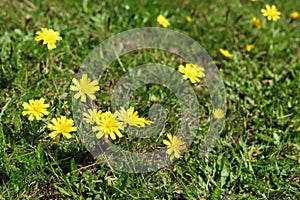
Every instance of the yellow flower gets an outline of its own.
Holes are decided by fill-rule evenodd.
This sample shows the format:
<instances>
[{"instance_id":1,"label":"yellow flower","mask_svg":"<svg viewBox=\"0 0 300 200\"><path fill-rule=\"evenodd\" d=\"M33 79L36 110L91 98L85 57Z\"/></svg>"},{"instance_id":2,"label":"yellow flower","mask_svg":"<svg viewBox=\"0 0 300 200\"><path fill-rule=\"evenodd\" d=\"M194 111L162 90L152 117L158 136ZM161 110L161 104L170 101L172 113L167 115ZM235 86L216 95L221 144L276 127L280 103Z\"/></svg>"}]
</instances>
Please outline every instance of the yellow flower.
<instances>
[{"instance_id":1,"label":"yellow flower","mask_svg":"<svg viewBox=\"0 0 300 200\"><path fill-rule=\"evenodd\" d=\"M246 51L250 52L254 47L254 45L252 44L247 44L246 47Z\"/></svg>"},{"instance_id":2,"label":"yellow flower","mask_svg":"<svg viewBox=\"0 0 300 200\"><path fill-rule=\"evenodd\" d=\"M116 112L115 114L118 120L120 120L122 122L131 126L142 127L151 123L152 123L151 121L147 120L144 118L140 118L137 111L134 111L134 107L131 107L126 111L123 107L119 110L121 111Z\"/></svg>"},{"instance_id":3,"label":"yellow flower","mask_svg":"<svg viewBox=\"0 0 300 200\"><path fill-rule=\"evenodd\" d=\"M167 145L168 150L165 152L170 155L170 160L173 160L175 156L175 158L180 158L180 151L186 148L185 144L181 139L176 136L172 136L171 133L167 133L167 138L168 136L169 141L167 140L163 140L163 142L166 146Z\"/></svg>"},{"instance_id":4,"label":"yellow flower","mask_svg":"<svg viewBox=\"0 0 300 200\"><path fill-rule=\"evenodd\" d=\"M262 26L261 21L255 17L252 18L252 23L255 27L260 29Z\"/></svg>"},{"instance_id":5,"label":"yellow flower","mask_svg":"<svg viewBox=\"0 0 300 200\"><path fill-rule=\"evenodd\" d=\"M97 111L97 109L88 109L88 112L85 112L83 113L84 119L86 122L92 124L92 125L96 123L99 123L99 121L101 117L102 112L101 110Z\"/></svg>"},{"instance_id":6,"label":"yellow flower","mask_svg":"<svg viewBox=\"0 0 300 200\"><path fill-rule=\"evenodd\" d=\"M184 74L183 76L185 80L188 79L190 79L191 83L201 82L201 78L205 77L204 70L205 69L201 66L196 65L192 64L186 64L185 68L183 65L181 65L179 66L178 71Z\"/></svg>"},{"instance_id":7,"label":"yellow flower","mask_svg":"<svg viewBox=\"0 0 300 200\"><path fill-rule=\"evenodd\" d=\"M95 95L95 92L100 90L100 88L99 86L95 86L97 85L97 81L96 80L92 81L88 78L87 74L83 74L82 77L79 83L77 79L73 78L72 81L75 85L71 85L70 88L70 90L75 91L79 91L74 96L77 100L80 96L82 102L86 102L86 95L90 97L92 100L96 99Z\"/></svg>"},{"instance_id":8,"label":"yellow flower","mask_svg":"<svg viewBox=\"0 0 300 200\"><path fill-rule=\"evenodd\" d=\"M214 118L219 119L225 118L224 117L225 115L223 110L221 109L215 109L214 108L213 113Z\"/></svg>"},{"instance_id":9,"label":"yellow flower","mask_svg":"<svg viewBox=\"0 0 300 200\"><path fill-rule=\"evenodd\" d=\"M116 139L116 135L120 138L122 137L122 133L119 131L124 129L121 123L117 121L116 116L114 115L109 111L106 112L102 113L101 117L98 124L91 129L95 132L98 132L96 136L97 138L101 138L104 134L105 138L106 138L110 137L113 141L114 140Z\"/></svg>"},{"instance_id":10,"label":"yellow flower","mask_svg":"<svg viewBox=\"0 0 300 200\"><path fill-rule=\"evenodd\" d=\"M51 123L47 125L47 128L51 130L52 132L48 135L52 138L56 138L56 142L59 143L61 135L62 135L68 139L72 138L72 135L69 133L77 130L75 126L74 128L74 121L71 119L67 119L66 116L62 116L59 118L53 118L51 119Z\"/></svg>"},{"instance_id":11,"label":"yellow flower","mask_svg":"<svg viewBox=\"0 0 300 200\"><path fill-rule=\"evenodd\" d=\"M222 54L224 56L230 59L234 58L233 57L233 53L232 55L228 50L220 49L220 51Z\"/></svg>"},{"instance_id":12,"label":"yellow flower","mask_svg":"<svg viewBox=\"0 0 300 200\"><path fill-rule=\"evenodd\" d=\"M166 28L170 26L170 22L162 15L159 15L157 18L157 22L161 25Z\"/></svg>"},{"instance_id":13,"label":"yellow flower","mask_svg":"<svg viewBox=\"0 0 300 200\"><path fill-rule=\"evenodd\" d=\"M47 110L48 107L50 107L50 105L44 103L45 99L43 98L38 99L40 100L32 100L34 99L29 100L29 103L25 102L22 105L24 109L24 110L22 113L23 116L28 115L29 115L28 119L31 121L35 119L40 121L44 114L46 117L49 113Z\"/></svg>"},{"instance_id":14,"label":"yellow flower","mask_svg":"<svg viewBox=\"0 0 300 200\"><path fill-rule=\"evenodd\" d=\"M299 18L300 15L299 12L295 11L291 13L290 16L294 21L296 19Z\"/></svg>"},{"instance_id":15,"label":"yellow flower","mask_svg":"<svg viewBox=\"0 0 300 200\"><path fill-rule=\"evenodd\" d=\"M63 37L59 36L59 32L55 31L52 29L42 28L41 31L37 31L36 34L35 41L38 41L43 40L43 45L46 45L47 43L47 47L50 51L51 50L56 48L56 41L61 40L63 39L61 38Z\"/></svg>"},{"instance_id":16,"label":"yellow flower","mask_svg":"<svg viewBox=\"0 0 300 200\"><path fill-rule=\"evenodd\" d=\"M257 2L259 0L250 0L253 2Z\"/></svg>"},{"instance_id":17,"label":"yellow flower","mask_svg":"<svg viewBox=\"0 0 300 200\"><path fill-rule=\"evenodd\" d=\"M192 22L192 18L190 16L186 16L185 18L187 22Z\"/></svg>"},{"instance_id":18,"label":"yellow flower","mask_svg":"<svg viewBox=\"0 0 300 200\"><path fill-rule=\"evenodd\" d=\"M275 5L271 5L273 6L271 8L270 5L267 4L266 7L266 9L261 9L261 14L262 12L263 16L267 17L268 20L278 21L276 20L280 19L280 16L281 14L277 9Z\"/></svg>"}]
</instances>

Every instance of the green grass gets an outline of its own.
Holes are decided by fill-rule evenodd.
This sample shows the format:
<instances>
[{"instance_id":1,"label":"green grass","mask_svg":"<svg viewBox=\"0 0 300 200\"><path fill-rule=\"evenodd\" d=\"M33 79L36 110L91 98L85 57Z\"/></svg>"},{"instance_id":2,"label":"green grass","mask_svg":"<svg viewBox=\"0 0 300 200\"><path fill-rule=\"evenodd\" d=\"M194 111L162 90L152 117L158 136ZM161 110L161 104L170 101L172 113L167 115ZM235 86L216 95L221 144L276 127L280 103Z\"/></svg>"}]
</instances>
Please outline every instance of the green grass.
<instances>
[{"instance_id":1,"label":"green grass","mask_svg":"<svg viewBox=\"0 0 300 200\"><path fill-rule=\"evenodd\" d=\"M1 10L0 29L0 109L0 199L248 199L300 199L300 111L299 107L300 91L300 50L300 19L291 22L289 14L300 7L300 1L269 1L270 5L275 3L282 14L281 19L276 22L271 22L264 19L259 10L266 4L261 1L254 3L245 0L213 1L168 1L164 3L160 1L104 1L52 1L11 1L5 0L0 3ZM172 22L170 28L185 34L198 41L211 56L217 65L222 76L226 89L227 106L226 125L216 145L206 158L199 156L199 148L209 124L210 101L205 84L194 87L199 99L201 115L201 128L188 152L174 164L156 171L143 174L126 173L114 170L94 159L81 142L77 134L70 140L64 140L58 145L48 137L49 131L45 126L53 116L67 115L72 118L72 94L68 88L88 53L101 42L111 36L126 30L143 27L158 26L156 18L160 13L165 16ZM153 62L176 66L180 61L165 52L153 51L149 50L125 55L111 65L100 81L101 93L97 94L99 107L103 110L109 110L111 90L120 77L128 70L138 65ZM155 103L163 104L169 113L165 131L176 131L178 102L173 94L165 88L156 85L138 88L130 102L140 111L142 116L148 116L149 107ZM21 113L23 101L43 97L51 104L50 115L42 121L29 122ZM40 47L34 39L35 32L43 27L52 28L60 32L63 39L52 52ZM263 29L252 28L251 20L254 15L263 21ZM219 52L219 48L226 48L235 55L233 60L226 59ZM150 149L162 146L163 135L157 140L147 140ZM251 52L246 52L245 47L247 43L254 43L255 47ZM185 15L190 15L194 20L186 24ZM129 150L134 151L135 147L133 143ZM255 158L255 162L248 161Z\"/></svg>"}]
</instances>

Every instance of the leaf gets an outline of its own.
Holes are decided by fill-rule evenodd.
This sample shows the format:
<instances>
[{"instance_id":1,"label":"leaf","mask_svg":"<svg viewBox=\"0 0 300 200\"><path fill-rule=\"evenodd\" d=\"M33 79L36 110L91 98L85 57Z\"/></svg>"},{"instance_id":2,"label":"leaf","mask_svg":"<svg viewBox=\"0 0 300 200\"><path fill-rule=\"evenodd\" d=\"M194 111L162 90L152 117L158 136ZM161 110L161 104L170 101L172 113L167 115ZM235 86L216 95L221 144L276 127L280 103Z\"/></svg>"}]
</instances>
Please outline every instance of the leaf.
<instances>
[{"instance_id":1,"label":"leaf","mask_svg":"<svg viewBox=\"0 0 300 200\"><path fill-rule=\"evenodd\" d=\"M71 196L71 194L66 191L66 190L60 187L56 186L56 187L59 191L61 193L67 196Z\"/></svg>"},{"instance_id":2,"label":"leaf","mask_svg":"<svg viewBox=\"0 0 300 200\"><path fill-rule=\"evenodd\" d=\"M262 140L270 142L274 142L274 139L266 135L264 135L259 133L255 134Z\"/></svg>"},{"instance_id":3,"label":"leaf","mask_svg":"<svg viewBox=\"0 0 300 200\"><path fill-rule=\"evenodd\" d=\"M220 184L221 188L226 184L226 180L229 175L229 173L228 166L225 164L224 163L221 173L221 180L220 178L221 186Z\"/></svg>"},{"instance_id":4,"label":"leaf","mask_svg":"<svg viewBox=\"0 0 300 200\"><path fill-rule=\"evenodd\" d=\"M277 133L273 133L273 138L276 140L274 142L277 146L280 142L280 137Z\"/></svg>"},{"instance_id":5,"label":"leaf","mask_svg":"<svg viewBox=\"0 0 300 200\"><path fill-rule=\"evenodd\" d=\"M88 6L87 6L88 4L88 0L83 0L83 6L82 4L83 8L83 12L86 13L88 12Z\"/></svg>"},{"instance_id":6,"label":"leaf","mask_svg":"<svg viewBox=\"0 0 300 200\"><path fill-rule=\"evenodd\" d=\"M296 155L285 155L285 157L286 157L293 160L298 160L298 159Z\"/></svg>"},{"instance_id":7,"label":"leaf","mask_svg":"<svg viewBox=\"0 0 300 200\"><path fill-rule=\"evenodd\" d=\"M216 200L221 198L222 192L219 186L217 186L213 191L211 197L211 199L215 200L216 198Z\"/></svg>"}]
</instances>

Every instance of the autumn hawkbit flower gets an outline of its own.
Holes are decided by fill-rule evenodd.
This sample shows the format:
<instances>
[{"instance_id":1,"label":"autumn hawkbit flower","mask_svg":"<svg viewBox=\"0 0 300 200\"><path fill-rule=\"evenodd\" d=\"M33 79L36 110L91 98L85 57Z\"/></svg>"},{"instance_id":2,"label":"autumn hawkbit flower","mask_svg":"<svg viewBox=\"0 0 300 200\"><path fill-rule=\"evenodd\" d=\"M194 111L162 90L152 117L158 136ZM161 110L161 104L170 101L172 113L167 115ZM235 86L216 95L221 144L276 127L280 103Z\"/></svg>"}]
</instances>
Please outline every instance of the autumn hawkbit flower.
<instances>
[{"instance_id":1,"label":"autumn hawkbit flower","mask_svg":"<svg viewBox=\"0 0 300 200\"><path fill-rule=\"evenodd\" d=\"M51 119L51 123L47 125L47 128L52 131L49 135L52 138L56 138L56 142L59 143L61 135L62 135L68 139L72 138L72 135L69 133L77 130L75 126L74 128L74 121L71 119L67 119L66 116L62 116L58 118L53 118Z\"/></svg>"},{"instance_id":2,"label":"autumn hawkbit flower","mask_svg":"<svg viewBox=\"0 0 300 200\"><path fill-rule=\"evenodd\" d=\"M56 48L56 41L61 40L62 40L62 38L59 34L59 32L55 31L52 29L42 28L41 31L37 31L36 34L35 41L41 41L42 39L43 43L42 44L47 46L48 49L51 50Z\"/></svg>"},{"instance_id":3,"label":"autumn hawkbit flower","mask_svg":"<svg viewBox=\"0 0 300 200\"><path fill-rule=\"evenodd\" d=\"M185 66L181 65L179 66L178 70L179 72L184 74L183 76L185 80L188 79L190 79L191 83L194 83L201 82L201 78L205 77L204 70L204 68L200 66L192 64L186 64Z\"/></svg>"},{"instance_id":4,"label":"autumn hawkbit flower","mask_svg":"<svg viewBox=\"0 0 300 200\"><path fill-rule=\"evenodd\" d=\"M34 99L29 100L29 103L25 102L22 105L24 109L24 110L22 113L23 116L28 115L29 115L28 119L31 121L35 120L33 119L40 120L41 120L44 115L46 116L50 113L47 110L48 106L49 107L51 106L49 104L45 104L45 99L43 98L38 99L40 100L32 100Z\"/></svg>"},{"instance_id":5,"label":"autumn hawkbit flower","mask_svg":"<svg viewBox=\"0 0 300 200\"><path fill-rule=\"evenodd\" d=\"M213 113L214 118L219 119L225 118L224 117L225 115L223 110L221 109L215 109L214 108Z\"/></svg>"},{"instance_id":6,"label":"autumn hawkbit flower","mask_svg":"<svg viewBox=\"0 0 300 200\"><path fill-rule=\"evenodd\" d=\"M166 152L169 156L170 154L170 160L173 160L175 158L180 158L180 151L184 150L186 147L185 143L179 138L176 136L172 136L171 133L167 133L167 138L170 140L163 140L163 142L166 146L167 145L168 150Z\"/></svg>"},{"instance_id":7,"label":"autumn hawkbit flower","mask_svg":"<svg viewBox=\"0 0 300 200\"><path fill-rule=\"evenodd\" d=\"M101 87L97 86L97 82L96 80L92 81L88 78L87 74L83 74L81 79L79 81L73 77L72 82L75 84L70 86L70 90L79 92L74 95L74 98L78 99L80 97L82 102L86 102L86 96L89 96L92 100L96 99L95 92L100 90L100 88Z\"/></svg>"},{"instance_id":8,"label":"autumn hawkbit flower","mask_svg":"<svg viewBox=\"0 0 300 200\"><path fill-rule=\"evenodd\" d=\"M300 16L299 12L295 11L291 13L290 16L293 20L294 20L300 17Z\"/></svg>"},{"instance_id":9,"label":"autumn hawkbit flower","mask_svg":"<svg viewBox=\"0 0 300 200\"><path fill-rule=\"evenodd\" d=\"M262 26L261 21L255 17L252 18L252 23L256 28L260 29Z\"/></svg>"},{"instance_id":10,"label":"autumn hawkbit flower","mask_svg":"<svg viewBox=\"0 0 300 200\"><path fill-rule=\"evenodd\" d=\"M99 123L99 121L101 117L102 112L101 110L97 111L97 109L88 109L88 112L84 112L83 114L84 118L83 119L88 123L92 125L96 124L94 123Z\"/></svg>"},{"instance_id":11,"label":"autumn hawkbit flower","mask_svg":"<svg viewBox=\"0 0 300 200\"><path fill-rule=\"evenodd\" d=\"M266 9L261 9L261 12L263 15L264 16L269 20L278 21L276 20L280 19L280 16L281 14L277 9L275 5L273 5L270 7L271 6L267 4L266 7Z\"/></svg>"},{"instance_id":12,"label":"autumn hawkbit flower","mask_svg":"<svg viewBox=\"0 0 300 200\"><path fill-rule=\"evenodd\" d=\"M187 22L190 22L188 23L192 22L192 18L190 16L186 16L185 18Z\"/></svg>"},{"instance_id":13,"label":"autumn hawkbit flower","mask_svg":"<svg viewBox=\"0 0 300 200\"><path fill-rule=\"evenodd\" d=\"M254 47L254 45L252 44L246 44L246 51L250 52Z\"/></svg>"},{"instance_id":14,"label":"autumn hawkbit flower","mask_svg":"<svg viewBox=\"0 0 300 200\"><path fill-rule=\"evenodd\" d=\"M142 127L146 126L147 125L152 123L152 122L144 118L139 117L138 112L136 111L134 111L134 107L130 107L130 108L126 110L122 107L120 110L115 113L117 119L125 124L127 124L131 126Z\"/></svg>"}]
</instances>

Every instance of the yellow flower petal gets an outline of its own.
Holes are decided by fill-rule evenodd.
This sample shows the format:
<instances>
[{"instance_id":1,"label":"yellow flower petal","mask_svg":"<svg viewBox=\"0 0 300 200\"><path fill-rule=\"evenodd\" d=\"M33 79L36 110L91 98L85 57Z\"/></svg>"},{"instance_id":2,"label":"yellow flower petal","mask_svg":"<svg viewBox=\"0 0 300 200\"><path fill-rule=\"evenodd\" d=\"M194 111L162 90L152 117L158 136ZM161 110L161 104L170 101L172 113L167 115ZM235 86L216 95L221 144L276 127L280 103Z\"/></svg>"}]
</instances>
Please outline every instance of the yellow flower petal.
<instances>
[{"instance_id":1,"label":"yellow flower petal","mask_svg":"<svg viewBox=\"0 0 300 200\"><path fill-rule=\"evenodd\" d=\"M260 29L262 26L261 21L255 17L252 18L252 23L255 27Z\"/></svg>"},{"instance_id":2,"label":"yellow flower petal","mask_svg":"<svg viewBox=\"0 0 300 200\"><path fill-rule=\"evenodd\" d=\"M96 134L97 138L101 138L104 134L105 139L106 138L110 137L113 140L117 139L116 138L116 133L118 137L122 137L120 130L123 130L123 127L121 123L117 120L115 115L114 115L109 111L107 111L103 113L102 112L101 117L97 125L92 128L93 131L98 133Z\"/></svg>"},{"instance_id":3,"label":"yellow flower petal","mask_svg":"<svg viewBox=\"0 0 300 200\"><path fill-rule=\"evenodd\" d=\"M291 13L290 16L293 20L294 20L300 17L300 16L299 12L295 11Z\"/></svg>"},{"instance_id":4,"label":"yellow flower petal","mask_svg":"<svg viewBox=\"0 0 300 200\"><path fill-rule=\"evenodd\" d=\"M170 26L170 22L162 15L159 15L157 18L157 22L161 25L166 28Z\"/></svg>"},{"instance_id":5,"label":"yellow flower petal","mask_svg":"<svg viewBox=\"0 0 300 200\"><path fill-rule=\"evenodd\" d=\"M226 57L230 59L234 58L233 57L233 53L232 55L228 50L222 49L220 49L221 54Z\"/></svg>"},{"instance_id":6,"label":"yellow flower petal","mask_svg":"<svg viewBox=\"0 0 300 200\"><path fill-rule=\"evenodd\" d=\"M191 21L192 23L192 18L189 16L184 17L186 18L186 21L190 23Z\"/></svg>"},{"instance_id":7,"label":"yellow flower petal","mask_svg":"<svg viewBox=\"0 0 300 200\"><path fill-rule=\"evenodd\" d=\"M254 45L252 44L247 44L246 47L246 51L250 52L254 47Z\"/></svg>"},{"instance_id":8,"label":"yellow flower petal","mask_svg":"<svg viewBox=\"0 0 300 200\"><path fill-rule=\"evenodd\" d=\"M163 143L168 146L172 144L167 140L163 140Z\"/></svg>"}]
</instances>

